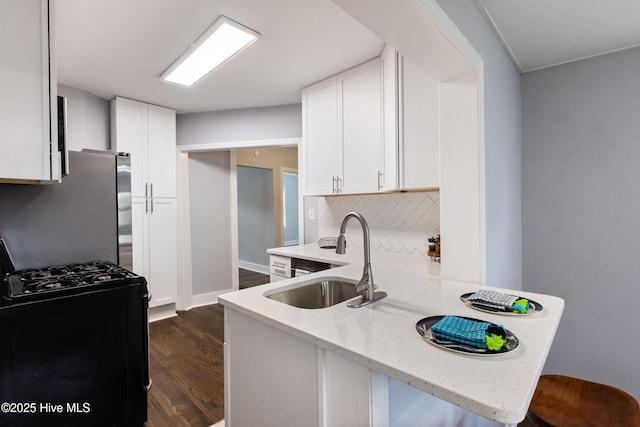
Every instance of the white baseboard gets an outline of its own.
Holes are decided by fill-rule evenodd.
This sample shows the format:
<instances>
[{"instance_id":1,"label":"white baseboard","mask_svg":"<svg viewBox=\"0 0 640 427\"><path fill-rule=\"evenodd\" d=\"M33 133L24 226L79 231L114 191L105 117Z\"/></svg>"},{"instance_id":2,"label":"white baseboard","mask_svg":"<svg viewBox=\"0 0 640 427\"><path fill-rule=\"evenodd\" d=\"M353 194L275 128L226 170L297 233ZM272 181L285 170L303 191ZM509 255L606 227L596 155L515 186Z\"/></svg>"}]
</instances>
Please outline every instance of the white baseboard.
<instances>
[{"instance_id":1,"label":"white baseboard","mask_svg":"<svg viewBox=\"0 0 640 427\"><path fill-rule=\"evenodd\" d=\"M175 303L172 303L164 305L149 308L148 313L148 319L149 323L165 319L172 317L177 316Z\"/></svg>"},{"instance_id":2,"label":"white baseboard","mask_svg":"<svg viewBox=\"0 0 640 427\"><path fill-rule=\"evenodd\" d=\"M241 268L252 271L268 275L270 274L270 271L269 266L267 266L259 264L246 261L239 260L237 265Z\"/></svg>"},{"instance_id":3,"label":"white baseboard","mask_svg":"<svg viewBox=\"0 0 640 427\"><path fill-rule=\"evenodd\" d=\"M234 290L232 289L225 290L213 292L202 294L193 295L192 300L192 305L189 309L197 307L205 306L218 303L218 296L230 292Z\"/></svg>"}]
</instances>

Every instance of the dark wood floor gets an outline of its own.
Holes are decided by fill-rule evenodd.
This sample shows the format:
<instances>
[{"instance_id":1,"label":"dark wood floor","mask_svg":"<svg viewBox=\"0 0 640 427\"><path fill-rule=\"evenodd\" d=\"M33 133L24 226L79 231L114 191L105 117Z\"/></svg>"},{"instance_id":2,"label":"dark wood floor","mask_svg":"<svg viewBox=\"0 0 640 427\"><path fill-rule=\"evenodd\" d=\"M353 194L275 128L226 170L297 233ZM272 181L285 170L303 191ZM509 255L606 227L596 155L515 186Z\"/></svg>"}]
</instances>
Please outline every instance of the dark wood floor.
<instances>
[{"instance_id":1,"label":"dark wood floor","mask_svg":"<svg viewBox=\"0 0 640 427\"><path fill-rule=\"evenodd\" d=\"M195 308L185 312L181 312L175 317L151 323L149 327L150 365L150 376L153 383L149 394L147 427L207 427L224 418L224 376L223 361L224 321L223 306L215 304L208 306ZM239 272L241 289L268 283L270 276L241 269Z\"/></svg>"},{"instance_id":2,"label":"dark wood floor","mask_svg":"<svg viewBox=\"0 0 640 427\"><path fill-rule=\"evenodd\" d=\"M270 282L270 276L260 273L240 268L239 271L239 288L242 289L246 288L260 285L265 284Z\"/></svg>"},{"instance_id":3,"label":"dark wood floor","mask_svg":"<svg viewBox=\"0 0 640 427\"><path fill-rule=\"evenodd\" d=\"M224 418L224 373L223 364L224 318L222 305L215 304L208 306L195 308L181 313L176 317L151 323L149 327L150 343L150 376L153 382L149 394L147 427L207 427Z\"/></svg>"}]
</instances>

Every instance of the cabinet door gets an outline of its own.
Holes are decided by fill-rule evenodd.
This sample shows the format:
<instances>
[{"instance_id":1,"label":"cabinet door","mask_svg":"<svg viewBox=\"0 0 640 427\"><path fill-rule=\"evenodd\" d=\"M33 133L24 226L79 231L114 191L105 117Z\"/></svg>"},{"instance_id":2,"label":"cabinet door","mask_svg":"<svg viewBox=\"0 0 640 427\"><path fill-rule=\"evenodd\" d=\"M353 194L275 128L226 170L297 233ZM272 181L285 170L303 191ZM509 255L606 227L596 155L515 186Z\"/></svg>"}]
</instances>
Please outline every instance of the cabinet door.
<instances>
[{"instance_id":1,"label":"cabinet door","mask_svg":"<svg viewBox=\"0 0 640 427\"><path fill-rule=\"evenodd\" d=\"M146 186L148 172L147 133L148 124L147 111L147 104L123 98L117 97L111 102L111 115L112 119L111 126L112 149L121 152L126 152L131 154L131 179L132 197L146 197L148 190Z\"/></svg>"},{"instance_id":2,"label":"cabinet door","mask_svg":"<svg viewBox=\"0 0 640 427\"><path fill-rule=\"evenodd\" d=\"M176 242L177 236L176 213L176 199L164 198L155 198L149 200L149 211L148 215L149 227L148 241L149 273L146 277L149 283L149 287L153 297L150 303L151 307L176 302L177 278L177 253Z\"/></svg>"},{"instance_id":3,"label":"cabinet door","mask_svg":"<svg viewBox=\"0 0 640 427\"><path fill-rule=\"evenodd\" d=\"M148 201L144 198L132 198L132 252L133 272L148 279L149 264L148 261L148 226L147 217Z\"/></svg>"},{"instance_id":4,"label":"cabinet door","mask_svg":"<svg viewBox=\"0 0 640 427\"><path fill-rule=\"evenodd\" d=\"M402 156L401 175L401 189L436 188L440 186L439 114L438 109L438 82L406 58L402 57L401 62L402 77L401 82L402 100L400 108L401 126L401 135L400 144Z\"/></svg>"},{"instance_id":5,"label":"cabinet door","mask_svg":"<svg viewBox=\"0 0 640 427\"><path fill-rule=\"evenodd\" d=\"M399 116L399 94L398 55L397 51L386 44L381 56L382 65L383 95L383 175L382 177L383 191L391 191L399 189L399 128L398 124Z\"/></svg>"},{"instance_id":6,"label":"cabinet door","mask_svg":"<svg viewBox=\"0 0 640 427\"><path fill-rule=\"evenodd\" d=\"M150 197L176 197L176 115L175 110L149 105L148 110L148 177Z\"/></svg>"},{"instance_id":7,"label":"cabinet door","mask_svg":"<svg viewBox=\"0 0 640 427\"><path fill-rule=\"evenodd\" d=\"M335 177L339 175L338 170L341 161L338 140L338 123L336 79L332 78L313 85L304 90L302 99L303 127L302 157L303 165L303 191L305 195L326 195L335 193Z\"/></svg>"},{"instance_id":8,"label":"cabinet door","mask_svg":"<svg viewBox=\"0 0 640 427\"><path fill-rule=\"evenodd\" d=\"M380 59L377 58L338 76L338 83L340 90L340 118L343 155L342 168L343 172L342 193L367 193L376 192L381 190L379 176L382 170L382 123L381 78Z\"/></svg>"},{"instance_id":9,"label":"cabinet door","mask_svg":"<svg viewBox=\"0 0 640 427\"><path fill-rule=\"evenodd\" d=\"M225 306L225 354L224 359L225 379L225 420L227 425L240 427L247 426L293 426L320 427L319 417L321 413L318 378L317 351L316 346ZM344 423L335 425L352 426Z\"/></svg>"},{"instance_id":10,"label":"cabinet door","mask_svg":"<svg viewBox=\"0 0 640 427\"><path fill-rule=\"evenodd\" d=\"M11 1L1 0L0 5L0 52L2 52L2 65L0 69L0 85L2 100L0 104L0 131L3 141L3 160L0 165L0 179L43 180L52 180L51 154L51 143L57 143L57 120L50 120L50 113L55 111L55 104L50 101L56 99L55 72L50 76L49 38L48 29L50 23L48 2L44 0L29 0ZM55 70L55 64L52 57L52 70ZM54 162L59 157L53 155Z\"/></svg>"}]
</instances>

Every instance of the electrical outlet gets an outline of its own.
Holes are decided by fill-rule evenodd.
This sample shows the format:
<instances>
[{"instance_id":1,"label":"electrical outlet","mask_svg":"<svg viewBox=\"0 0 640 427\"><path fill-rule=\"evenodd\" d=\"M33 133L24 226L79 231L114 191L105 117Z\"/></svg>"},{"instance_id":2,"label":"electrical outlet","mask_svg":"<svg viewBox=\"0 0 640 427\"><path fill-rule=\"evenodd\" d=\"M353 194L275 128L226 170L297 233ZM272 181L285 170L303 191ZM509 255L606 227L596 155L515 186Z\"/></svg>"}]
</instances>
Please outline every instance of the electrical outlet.
<instances>
[{"instance_id":1,"label":"electrical outlet","mask_svg":"<svg viewBox=\"0 0 640 427\"><path fill-rule=\"evenodd\" d=\"M309 209L308 210L308 220L310 221L314 221L316 220L316 216L315 209L311 208Z\"/></svg>"}]
</instances>

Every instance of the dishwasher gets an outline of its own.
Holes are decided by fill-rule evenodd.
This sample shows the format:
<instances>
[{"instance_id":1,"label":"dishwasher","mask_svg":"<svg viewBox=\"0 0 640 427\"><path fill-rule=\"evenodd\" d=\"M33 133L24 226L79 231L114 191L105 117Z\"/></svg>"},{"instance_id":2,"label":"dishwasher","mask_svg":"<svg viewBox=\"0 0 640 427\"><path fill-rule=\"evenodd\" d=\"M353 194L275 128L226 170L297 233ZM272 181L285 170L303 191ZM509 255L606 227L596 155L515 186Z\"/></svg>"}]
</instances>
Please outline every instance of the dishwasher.
<instances>
[{"instance_id":1,"label":"dishwasher","mask_svg":"<svg viewBox=\"0 0 640 427\"><path fill-rule=\"evenodd\" d=\"M324 262L308 260L304 259L292 258L291 261L291 266L293 277L298 277L316 272L325 270L329 269L333 267L332 265Z\"/></svg>"},{"instance_id":2,"label":"dishwasher","mask_svg":"<svg viewBox=\"0 0 640 427\"><path fill-rule=\"evenodd\" d=\"M312 273L329 269L333 267L331 264L319 261L296 258L292 258L275 255L270 255L270 281L273 282L294 277L300 277Z\"/></svg>"}]
</instances>

